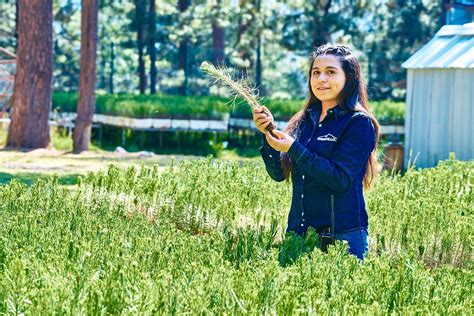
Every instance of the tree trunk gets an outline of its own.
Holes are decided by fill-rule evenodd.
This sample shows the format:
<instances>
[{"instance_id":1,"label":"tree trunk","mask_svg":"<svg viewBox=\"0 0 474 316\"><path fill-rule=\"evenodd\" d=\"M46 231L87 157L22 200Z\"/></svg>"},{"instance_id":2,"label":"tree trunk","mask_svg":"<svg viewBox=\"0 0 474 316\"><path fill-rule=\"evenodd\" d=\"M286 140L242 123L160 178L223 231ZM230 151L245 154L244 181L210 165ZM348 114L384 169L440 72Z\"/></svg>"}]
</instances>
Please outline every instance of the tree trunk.
<instances>
[{"instance_id":1,"label":"tree trunk","mask_svg":"<svg viewBox=\"0 0 474 316\"><path fill-rule=\"evenodd\" d=\"M100 65L98 71L98 82L97 87L100 89L106 88L107 86L107 81L106 74L105 70L107 65L107 59L105 55L103 59L101 55L99 54Z\"/></svg>"},{"instance_id":2,"label":"tree trunk","mask_svg":"<svg viewBox=\"0 0 474 316\"><path fill-rule=\"evenodd\" d=\"M88 150L89 148L93 115L95 108L96 65L97 30L98 10L98 0L82 0L81 31L80 77L79 82L79 94L76 123L73 135L73 153L79 153Z\"/></svg>"},{"instance_id":3,"label":"tree trunk","mask_svg":"<svg viewBox=\"0 0 474 316\"><path fill-rule=\"evenodd\" d=\"M156 94L156 75L157 77L156 60L157 56L155 47L156 35L156 19L155 0L149 0L149 35L148 33L149 39L149 44L148 49L150 57L150 94Z\"/></svg>"},{"instance_id":4,"label":"tree trunk","mask_svg":"<svg viewBox=\"0 0 474 316\"><path fill-rule=\"evenodd\" d=\"M243 22L243 18L242 15L239 15L238 20L237 33L236 42L234 46L235 47L236 47L240 44L242 36L243 36L249 26L249 24ZM248 2L248 0L239 0L239 6L241 7L245 6Z\"/></svg>"},{"instance_id":5,"label":"tree trunk","mask_svg":"<svg viewBox=\"0 0 474 316\"><path fill-rule=\"evenodd\" d=\"M264 88L262 82L262 71L261 50L261 43L262 31L260 28L258 31L257 38L256 57L256 61L255 76L256 86L259 92L259 95L264 95ZM262 0L256 0L256 2L257 12L260 13L261 1Z\"/></svg>"},{"instance_id":6,"label":"tree trunk","mask_svg":"<svg viewBox=\"0 0 474 316\"><path fill-rule=\"evenodd\" d=\"M330 35L327 30L327 27L324 25L325 17L329 13L329 9L331 8L332 1L328 0L325 4L321 4L319 0L315 0L313 4L315 13L313 16L313 30L312 28L313 33L311 37L313 39L311 44L313 48L318 47L325 44L329 42Z\"/></svg>"},{"instance_id":7,"label":"tree trunk","mask_svg":"<svg viewBox=\"0 0 474 316\"><path fill-rule=\"evenodd\" d=\"M255 78L256 86L259 92L260 96L264 95L264 89L262 81L262 72L261 51L261 34L259 34L257 39L256 58Z\"/></svg>"},{"instance_id":8,"label":"tree trunk","mask_svg":"<svg viewBox=\"0 0 474 316\"><path fill-rule=\"evenodd\" d=\"M110 45L110 59L109 64L110 68L109 79L109 92L110 94L114 94L114 79L115 67L114 69L115 61L115 47L114 42L111 42Z\"/></svg>"},{"instance_id":9,"label":"tree trunk","mask_svg":"<svg viewBox=\"0 0 474 316\"><path fill-rule=\"evenodd\" d=\"M18 0L18 27L17 68L15 77L14 98L14 104L11 115L11 122L6 146L18 148L45 148L50 144L49 123L49 114L51 106L53 53L52 36L52 0L37 1L25 0Z\"/></svg>"},{"instance_id":10,"label":"tree trunk","mask_svg":"<svg viewBox=\"0 0 474 316\"><path fill-rule=\"evenodd\" d=\"M225 41L224 40L224 30L219 24L217 19L213 17L212 26L213 51L213 61L215 65L221 64L224 60ZM217 12L220 12L221 4L221 0L217 0L216 6Z\"/></svg>"},{"instance_id":11,"label":"tree trunk","mask_svg":"<svg viewBox=\"0 0 474 316\"><path fill-rule=\"evenodd\" d=\"M139 84L139 88L140 94L144 94L146 89L147 81L145 69L144 52L145 44L146 46L145 39L145 33L146 23L145 25L146 5L145 0L135 0L136 12L135 20L135 24L137 29L137 36L138 58L138 64Z\"/></svg>"},{"instance_id":12,"label":"tree trunk","mask_svg":"<svg viewBox=\"0 0 474 316\"><path fill-rule=\"evenodd\" d=\"M321 4L319 0L315 0L314 5L315 15L314 13L313 20L314 26L312 32L313 32L312 41L312 47L318 47L329 42L330 35L327 29L326 25L324 25L325 18L329 13L332 4L332 0L327 0L326 4ZM317 13L315 12L320 12L321 15ZM322 5L322 8L319 7Z\"/></svg>"},{"instance_id":13,"label":"tree trunk","mask_svg":"<svg viewBox=\"0 0 474 316\"><path fill-rule=\"evenodd\" d=\"M249 67L244 67L237 65L239 77L244 78L249 78L249 69L253 69L255 65L254 55L256 43L254 39L254 34L252 34L253 28L252 30L254 20L256 17L253 11L248 9L248 4L256 5L254 0L239 0L239 4L240 8L245 7L245 14L250 14L253 18L249 21L244 21L242 14L239 16L238 21L236 41L234 47L237 49L238 55L241 59L245 61L249 61ZM248 44L242 45L242 39L245 35L253 37Z\"/></svg>"},{"instance_id":14,"label":"tree trunk","mask_svg":"<svg viewBox=\"0 0 474 316\"><path fill-rule=\"evenodd\" d=\"M180 42L179 49L179 69L182 69L184 72L184 80L183 84L180 89L180 94L185 96L188 92L188 79L189 73L188 60L189 42L189 38L185 38ZM191 3L191 0L178 0L178 7L180 12L185 12L189 7Z\"/></svg>"},{"instance_id":15,"label":"tree trunk","mask_svg":"<svg viewBox=\"0 0 474 316\"><path fill-rule=\"evenodd\" d=\"M441 0L440 3L441 11L441 15L440 19L441 21L441 25L445 25L447 22L447 13L450 8L450 1L445 0Z\"/></svg>"},{"instance_id":16,"label":"tree trunk","mask_svg":"<svg viewBox=\"0 0 474 316\"><path fill-rule=\"evenodd\" d=\"M188 84L188 41L187 39L180 41L179 50L179 69L182 69L184 72L184 81L180 89L180 95L187 96Z\"/></svg>"}]
</instances>

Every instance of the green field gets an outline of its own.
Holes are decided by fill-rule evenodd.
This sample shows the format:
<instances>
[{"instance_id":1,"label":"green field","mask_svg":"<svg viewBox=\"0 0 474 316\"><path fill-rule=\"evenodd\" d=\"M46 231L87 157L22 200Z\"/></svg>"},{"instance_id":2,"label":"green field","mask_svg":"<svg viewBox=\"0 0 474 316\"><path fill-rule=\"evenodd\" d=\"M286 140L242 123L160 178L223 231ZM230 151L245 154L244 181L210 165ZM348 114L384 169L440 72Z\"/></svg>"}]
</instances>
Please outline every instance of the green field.
<instances>
[{"instance_id":1,"label":"green field","mask_svg":"<svg viewBox=\"0 0 474 316\"><path fill-rule=\"evenodd\" d=\"M370 252L362 265L355 258L344 254L345 245L339 244L326 255L314 248L315 236L310 232L306 238L282 235L290 201L290 184L270 181L261 162L221 161L209 158L172 163L161 169L157 165L124 169L113 167L103 172L95 172L79 178L78 186L61 186L58 178L41 179L29 186L16 180L0 187L0 313L17 314L152 314L263 314L394 313L406 314L470 314L473 306L473 210L474 162L445 161L435 168L420 170L409 169L404 176L384 173L366 195L370 222Z\"/></svg>"}]
</instances>

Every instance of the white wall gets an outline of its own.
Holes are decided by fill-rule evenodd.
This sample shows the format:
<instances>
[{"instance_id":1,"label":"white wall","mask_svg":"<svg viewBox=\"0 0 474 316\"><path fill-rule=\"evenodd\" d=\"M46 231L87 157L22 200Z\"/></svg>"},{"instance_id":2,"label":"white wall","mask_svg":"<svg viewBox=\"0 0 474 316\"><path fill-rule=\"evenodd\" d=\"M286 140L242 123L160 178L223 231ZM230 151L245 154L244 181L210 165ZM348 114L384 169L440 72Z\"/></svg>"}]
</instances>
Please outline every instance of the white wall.
<instances>
[{"instance_id":1,"label":"white wall","mask_svg":"<svg viewBox=\"0 0 474 316\"><path fill-rule=\"evenodd\" d=\"M412 151L411 164L416 155L416 167L428 167L435 166L439 160L447 159L450 152L455 152L458 160L469 160L474 159L474 69L452 69L408 69L407 88L407 105L405 121L405 151L404 164L406 169L410 158L410 148Z\"/></svg>"}]
</instances>

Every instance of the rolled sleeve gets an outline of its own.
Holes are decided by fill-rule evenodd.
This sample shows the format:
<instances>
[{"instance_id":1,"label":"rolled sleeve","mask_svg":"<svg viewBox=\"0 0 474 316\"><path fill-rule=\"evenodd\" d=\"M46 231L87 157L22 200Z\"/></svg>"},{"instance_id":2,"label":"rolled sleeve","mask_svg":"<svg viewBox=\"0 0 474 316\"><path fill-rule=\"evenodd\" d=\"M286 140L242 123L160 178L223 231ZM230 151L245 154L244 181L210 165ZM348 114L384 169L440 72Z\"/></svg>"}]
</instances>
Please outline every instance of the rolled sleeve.
<instances>
[{"instance_id":1,"label":"rolled sleeve","mask_svg":"<svg viewBox=\"0 0 474 316\"><path fill-rule=\"evenodd\" d=\"M360 115L351 122L341 137L340 141L334 147L331 159L327 159L316 154L310 151L304 146L296 142L293 143L288 152L289 157L306 173L314 178L320 183L336 191L341 192L348 191L358 175L366 166L369 157L374 148L376 140L376 136L374 127L369 117L364 115Z\"/></svg>"}]
</instances>

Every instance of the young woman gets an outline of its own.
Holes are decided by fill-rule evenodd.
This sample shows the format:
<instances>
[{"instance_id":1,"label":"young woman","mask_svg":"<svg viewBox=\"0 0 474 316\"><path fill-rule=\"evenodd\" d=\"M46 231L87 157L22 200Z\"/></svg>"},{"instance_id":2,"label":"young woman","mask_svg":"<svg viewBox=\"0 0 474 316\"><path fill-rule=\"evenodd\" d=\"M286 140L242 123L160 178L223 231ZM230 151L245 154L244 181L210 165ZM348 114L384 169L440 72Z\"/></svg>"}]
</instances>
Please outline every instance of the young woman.
<instances>
[{"instance_id":1,"label":"young woman","mask_svg":"<svg viewBox=\"0 0 474 316\"><path fill-rule=\"evenodd\" d=\"M291 177L293 188L293 194L286 232L292 231L299 235L304 234L310 225L320 234L329 233L335 235L335 239L347 241L350 253L362 260L368 248L368 218L363 195L363 187L368 188L372 183L377 172L376 151L380 125L368 109L367 92L361 76L360 64L348 47L341 45L323 45L312 53L308 80L309 90L309 97L302 110L292 117L284 131L275 130L271 133L264 129L274 120L271 114L265 107L267 114L254 110L253 119L258 129L265 134L260 151L268 173L273 180L282 181ZM335 214L332 222L334 231L331 232L331 214Z\"/></svg>"}]
</instances>

